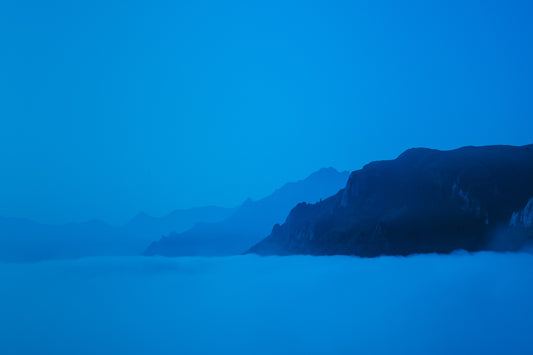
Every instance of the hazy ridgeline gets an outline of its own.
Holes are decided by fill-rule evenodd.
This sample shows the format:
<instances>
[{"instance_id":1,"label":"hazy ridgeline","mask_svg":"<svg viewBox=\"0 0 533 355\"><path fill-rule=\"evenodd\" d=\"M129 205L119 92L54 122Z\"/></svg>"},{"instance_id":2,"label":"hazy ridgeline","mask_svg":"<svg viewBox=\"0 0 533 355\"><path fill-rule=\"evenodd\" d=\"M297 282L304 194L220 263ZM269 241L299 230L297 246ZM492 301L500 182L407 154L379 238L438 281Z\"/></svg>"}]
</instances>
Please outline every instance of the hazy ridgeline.
<instances>
[{"instance_id":1,"label":"hazy ridgeline","mask_svg":"<svg viewBox=\"0 0 533 355\"><path fill-rule=\"evenodd\" d=\"M530 334L533 327L533 255L522 248L533 240L533 146L515 147L495 146L443 152L421 149L407 151L394 161L374 162L349 175L325 168L301 181L287 184L262 200L248 201L236 210L200 209L189 213L199 219L208 211L211 223L198 224L184 233L170 235L151 245L152 254L181 257L102 256L72 260L51 260L32 263L0 263L0 354L18 354L374 354L533 354ZM130 223L130 232L123 234L124 240L101 232L105 226L95 222L78 225L58 236L54 228L43 234L42 226L22 223L22 229L10 219L2 222L31 239L4 238L3 246L13 242L20 248L1 248L0 256L24 255L34 262L45 256L81 257L119 247L132 236L146 236L145 231L168 230L187 220L182 212L162 219L140 215ZM240 253L265 236L275 222L286 221L274 227L271 235L257 245L267 247L265 254L352 254L374 258L347 256L270 256L245 255L219 256ZM461 250L519 250L514 253L482 252L471 254ZM413 254L409 256L378 256L386 254ZM105 243L95 245L94 235ZM500 247L493 244L496 231Z\"/></svg>"},{"instance_id":2,"label":"hazy ridgeline","mask_svg":"<svg viewBox=\"0 0 533 355\"><path fill-rule=\"evenodd\" d=\"M191 0L169 1L34 1L0 0L0 201L0 355L389 355L533 354L533 1L303 1Z\"/></svg>"},{"instance_id":3,"label":"hazy ridgeline","mask_svg":"<svg viewBox=\"0 0 533 355\"><path fill-rule=\"evenodd\" d=\"M525 253L501 253L483 252L478 254L424 255L373 258L292 256L288 257L260 257L251 255L221 258L96 258L66 261L52 261L33 264L0 264L1 291L0 296L0 349L3 354L329 354L533 354L531 335L533 327L533 255Z\"/></svg>"},{"instance_id":4,"label":"hazy ridgeline","mask_svg":"<svg viewBox=\"0 0 533 355\"><path fill-rule=\"evenodd\" d=\"M32 262L51 259L68 259L92 256L114 256L137 255L141 253L149 243L172 231L182 231L192 227L198 222L216 222L228 217L233 213L234 209L210 206L206 207L176 210L165 216L155 217L140 213L123 226L112 226L104 222L96 220L83 223L71 223L59 225L50 225L38 223L27 219L0 217L0 260L14 262Z\"/></svg>"},{"instance_id":5,"label":"hazy ridgeline","mask_svg":"<svg viewBox=\"0 0 533 355\"><path fill-rule=\"evenodd\" d=\"M192 228L182 233L172 233L152 243L145 251L144 255L181 256L225 256L242 254L255 244L261 241L271 232L273 225L284 222L291 210L300 202L316 203L331 196L344 188L349 176L349 171L339 172L332 167L320 169L302 180L285 184L268 196L256 201L248 200L227 218L218 222L206 223L199 223Z\"/></svg>"},{"instance_id":6,"label":"hazy ridgeline","mask_svg":"<svg viewBox=\"0 0 533 355\"><path fill-rule=\"evenodd\" d=\"M298 203L303 201L313 203L330 196L344 187L349 176L349 172L339 172L332 168L324 168L315 172L303 180L287 183L266 197L256 201L248 200L243 204L235 208L225 208L213 206L176 210L165 216L155 217L140 213L123 226L112 226L97 220L84 223L73 223L61 225L48 225L22 219L0 217L0 261L23 262L56 259L69 259L93 256L113 256L140 255L149 246L150 254L158 254L170 256L187 255L209 256L214 255L233 255L242 253L267 235L275 223L282 223L292 208Z\"/></svg>"}]
</instances>

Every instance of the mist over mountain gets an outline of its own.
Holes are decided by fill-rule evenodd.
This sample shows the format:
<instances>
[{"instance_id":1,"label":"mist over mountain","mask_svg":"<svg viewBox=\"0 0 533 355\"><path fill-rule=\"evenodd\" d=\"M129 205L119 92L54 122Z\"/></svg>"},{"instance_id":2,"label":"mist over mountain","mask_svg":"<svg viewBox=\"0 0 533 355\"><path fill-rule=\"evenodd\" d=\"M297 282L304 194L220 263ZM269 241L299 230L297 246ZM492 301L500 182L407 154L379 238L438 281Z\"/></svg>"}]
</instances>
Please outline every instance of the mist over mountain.
<instances>
[{"instance_id":1,"label":"mist over mountain","mask_svg":"<svg viewBox=\"0 0 533 355\"><path fill-rule=\"evenodd\" d=\"M533 217L533 145L519 147L511 146L466 147L449 151L441 151L421 148L408 150L394 160L374 162L351 174L346 187L330 198L315 204L301 203L293 209L284 224L275 226L268 237L251 248L250 252L265 255L313 254L318 255L345 254L371 257L381 255L405 255L415 253L447 253L459 249L474 251L490 249L503 250L517 250L532 236L531 232Z\"/></svg>"},{"instance_id":2,"label":"mist over mountain","mask_svg":"<svg viewBox=\"0 0 533 355\"><path fill-rule=\"evenodd\" d=\"M175 210L169 214L161 217L157 217L151 216L145 213L139 213L124 226L125 233L129 235L146 236L146 239L150 239L149 242L171 232L180 232L191 228L198 223L208 223L221 221L235 212L236 208L229 208L214 206L201 207L186 209L179 209ZM143 244L143 249L147 245Z\"/></svg>"},{"instance_id":3,"label":"mist over mountain","mask_svg":"<svg viewBox=\"0 0 533 355\"><path fill-rule=\"evenodd\" d=\"M113 226L98 220L81 223L72 223L60 225L50 225L19 218L0 218L0 261L29 262L52 259L70 259L91 256L116 256L139 255L150 245L146 253L166 255L201 255L238 254L243 252L266 235L274 224L283 221L293 206L302 201L316 202L335 193L344 186L348 177L348 172L339 173L333 168L319 170L304 180L287 184L266 198L256 201L248 200L238 208L226 208L211 206L176 210L166 216L156 217L140 213L123 226ZM185 237L181 238L177 242L173 241L174 237L183 232Z\"/></svg>"},{"instance_id":4,"label":"mist over mountain","mask_svg":"<svg viewBox=\"0 0 533 355\"><path fill-rule=\"evenodd\" d=\"M339 172L333 168L324 168L312 174L303 180L286 184L269 196L257 201L248 200L228 218L218 223L202 223L183 233L175 233L165 237L149 246L144 254L149 255L178 256L209 256L232 255L242 253L267 235L274 224L282 222L290 211L297 203L304 202L312 203L328 197L336 193L345 185L349 175L349 172Z\"/></svg>"},{"instance_id":5,"label":"mist over mountain","mask_svg":"<svg viewBox=\"0 0 533 355\"><path fill-rule=\"evenodd\" d=\"M148 244L164 235L174 231L183 231L200 222L213 222L222 220L231 214L235 209L210 206L197 208L177 210L163 217L155 217L140 213L125 225L119 227L110 225L98 220L82 223L72 223L61 225L50 225L38 223L25 219L0 217L0 260L7 261L35 261L47 259L66 259L90 256L121 255L137 255L143 251Z\"/></svg>"}]
</instances>

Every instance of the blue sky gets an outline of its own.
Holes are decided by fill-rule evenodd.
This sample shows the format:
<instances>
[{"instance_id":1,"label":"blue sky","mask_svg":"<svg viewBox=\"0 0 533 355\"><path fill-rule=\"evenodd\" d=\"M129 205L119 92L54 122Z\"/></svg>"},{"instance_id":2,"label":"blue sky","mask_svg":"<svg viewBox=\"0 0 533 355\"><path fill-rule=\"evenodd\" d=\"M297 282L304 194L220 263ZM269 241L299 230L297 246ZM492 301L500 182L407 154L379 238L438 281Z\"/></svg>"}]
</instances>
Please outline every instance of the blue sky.
<instances>
[{"instance_id":1,"label":"blue sky","mask_svg":"<svg viewBox=\"0 0 533 355\"><path fill-rule=\"evenodd\" d=\"M63 1L0 1L0 215L31 218L53 223L99 218L118 224L140 210L159 216L175 208L212 204L234 206L248 197L259 198L288 181L302 178L323 166L353 170L372 160L393 158L407 148L417 146L448 149L466 145L505 144L521 145L533 142L533 20L533 4L529 1L341 1Z\"/></svg>"}]
</instances>

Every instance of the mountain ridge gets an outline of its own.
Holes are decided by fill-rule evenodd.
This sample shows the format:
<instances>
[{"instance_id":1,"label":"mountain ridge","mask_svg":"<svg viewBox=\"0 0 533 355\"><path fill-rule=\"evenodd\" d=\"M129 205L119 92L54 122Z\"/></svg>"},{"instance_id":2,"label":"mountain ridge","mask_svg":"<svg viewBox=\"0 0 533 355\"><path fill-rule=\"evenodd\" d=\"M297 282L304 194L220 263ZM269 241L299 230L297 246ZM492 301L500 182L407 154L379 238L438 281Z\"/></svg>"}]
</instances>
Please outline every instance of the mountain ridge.
<instances>
[{"instance_id":1,"label":"mountain ridge","mask_svg":"<svg viewBox=\"0 0 533 355\"><path fill-rule=\"evenodd\" d=\"M487 249L502 228L508 229L512 214L524 208L528 200L533 197L533 144L519 147L500 145L477 147L470 146L447 151L424 148L410 149L399 155L396 159L372 162L351 173L345 188L330 198L315 204L299 204L291 212L283 224L274 226L270 235L248 251L263 255L313 254L318 255L343 254L364 256L395 255L430 252L450 252L459 248L472 251ZM514 249L519 244L514 237L508 248Z\"/></svg>"},{"instance_id":2,"label":"mountain ridge","mask_svg":"<svg viewBox=\"0 0 533 355\"><path fill-rule=\"evenodd\" d=\"M283 221L293 206L300 201L317 201L322 198L326 198L344 186L349 175L347 171L339 172L333 168L323 168L298 181L286 183L270 195L256 201L248 199L230 216L226 220L215 223L202 223L183 233L175 233L164 237L160 240L151 244L142 255L149 256L154 255L171 256L213 256L241 254L262 238L266 236L274 224Z\"/></svg>"},{"instance_id":3,"label":"mountain ridge","mask_svg":"<svg viewBox=\"0 0 533 355\"><path fill-rule=\"evenodd\" d=\"M235 209L212 206L187 209L179 209L161 217L153 217L141 212L125 224L121 226L114 226L97 219L81 222L70 222L62 224L48 224L34 221L26 218L8 217L0 217L0 260L17 262L46 260L53 259L69 259L90 256L128 255L139 255L151 241L159 239L160 237L173 231L183 231L194 226L196 223L204 221L208 222L222 220L232 213Z\"/></svg>"}]
</instances>

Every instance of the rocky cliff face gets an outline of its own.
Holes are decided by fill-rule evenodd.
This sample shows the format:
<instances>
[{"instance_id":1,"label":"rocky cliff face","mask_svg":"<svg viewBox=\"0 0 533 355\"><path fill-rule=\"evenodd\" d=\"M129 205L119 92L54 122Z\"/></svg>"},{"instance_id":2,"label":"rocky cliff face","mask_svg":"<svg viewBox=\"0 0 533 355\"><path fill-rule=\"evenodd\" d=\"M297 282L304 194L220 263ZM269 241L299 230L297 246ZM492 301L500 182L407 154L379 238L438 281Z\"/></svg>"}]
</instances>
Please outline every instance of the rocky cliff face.
<instances>
[{"instance_id":1,"label":"rocky cliff face","mask_svg":"<svg viewBox=\"0 0 533 355\"><path fill-rule=\"evenodd\" d=\"M503 231L496 235L491 246L495 249L500 250L518 249L527 244L529 244L529 248L532 248L533 238L533 198L531 198L523 209L515 212L512 215L509 223L509 227L504 229Z\"/></svg>"},{"instance_id":2,"label":"rocky cliff face","mask_svg":"<svg viewBox=\"0 0 533 355\"><path fill-rule=\"evenodd\" d=\"M496 238L500 249L516 249L518 243L511 243L507 247L502 239L511 222L531 223L531 211L528 202L533 197L533 145L520 147L504 146L468 147L450 151L442 151L427 149L410 149L394 160L374 162L352 173L345 188L334 196L316 204L299 204L291 212L283 225L275 225L270 236L251 248L250 252L266 255L271 254L314 254L318 255L347 254L363 256L392 255L402 255L433 252L446 253L458 249L473 251L491 248Z\"/></svg>"},{"instance_id":3,"label":"rocky cliff face","mask_svg":"<svg viewBox=\"0 0 533 355\"><path fill-rule=\"evenodd\" d=\"M533 198L531 198L526 205L523 210L513 213L510 222L510 226L514 227L533 228Z\"/></svg>"}]
</instances>

